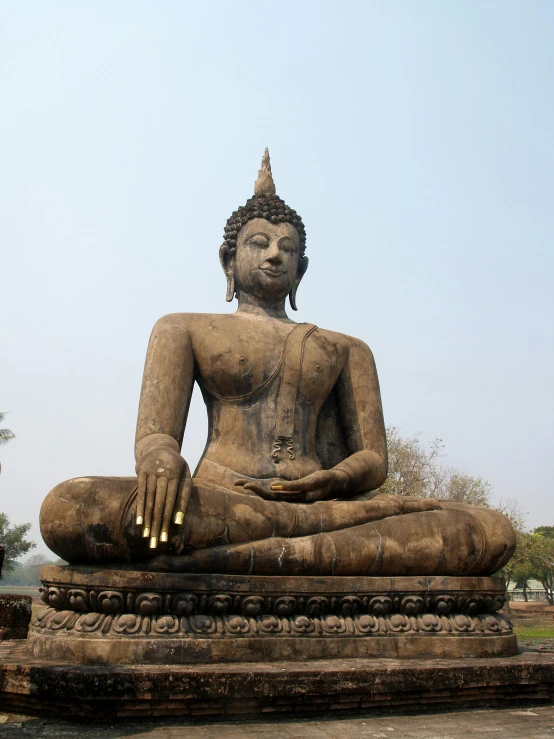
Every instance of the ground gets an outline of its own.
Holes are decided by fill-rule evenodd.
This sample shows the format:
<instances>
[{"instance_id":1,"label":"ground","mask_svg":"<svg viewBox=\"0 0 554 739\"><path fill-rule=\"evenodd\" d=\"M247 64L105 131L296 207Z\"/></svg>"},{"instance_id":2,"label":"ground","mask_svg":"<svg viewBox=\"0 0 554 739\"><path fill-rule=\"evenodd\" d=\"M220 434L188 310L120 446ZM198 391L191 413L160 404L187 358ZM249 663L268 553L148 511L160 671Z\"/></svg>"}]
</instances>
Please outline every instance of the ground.
<instances>
[{"instance_id":1,"label":"ground","mask_svg":"<svg viewBox=\"0 0 554 739\"><path fill-rule=\"evenodd\" d=\"M487 709L412 715L383 715L323 720L285 720L268 722L236 723L215 723L200 725L191 725L179 720L152 720L148 722L122 722L100 725L84 725L52 719L41 719L0 713L0 737L82 737L86 739L175 739L179 737L191 739L288 739L304 737L318 739L355 739L363 737L378 739L389 737L396 739L456 739L460 737L481 737L492 734L509 739L534 739L554 737L554 705L527 708Z\"/></svg>"},{"instance_id":2,"label":"ground","mask_svg":"<svg viewBox=\"0 0 554 739\"><path fill-rule=\"evenodd\" d=\"M532 601L528 602L516 601L510 604L510 611L509 615L518 638L518 643L522 646L529 642L535 642L539 640L554 641L554 606L549 606L546 601Z\"/></svg>"}]
</instances>

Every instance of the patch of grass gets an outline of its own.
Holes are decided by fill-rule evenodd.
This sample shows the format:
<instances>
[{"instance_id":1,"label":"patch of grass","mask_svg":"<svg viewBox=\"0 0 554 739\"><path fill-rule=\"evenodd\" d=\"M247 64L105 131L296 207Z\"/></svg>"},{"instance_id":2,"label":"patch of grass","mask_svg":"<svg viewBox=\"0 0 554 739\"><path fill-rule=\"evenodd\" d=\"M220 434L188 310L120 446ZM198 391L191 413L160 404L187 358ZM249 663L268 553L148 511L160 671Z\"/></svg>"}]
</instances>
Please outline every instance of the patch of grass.
<instances>
[{"instance_id":1,"label":"patch of grass","mask_svg":"<svg viewBox=\"0 0 554 739\"><path fill-rule=\"evenodd\" d=\"M538 628L523 628L515 628L514 630L517 636L524 638L554 638L554 628L548 628L544 629Z\"/></svg>"},{"instance_id":2,"label":"patch of grass","mask_svg":"<svg viewBox=\"0 0 554 739\"><path fill-rule=\"evenodd\" d=\"M514 631L518 637L527 638L554 638L554 623L553 614L549 612L543 613L530 613L512 612L510 615Z\"/></svg>"}]
</instances>

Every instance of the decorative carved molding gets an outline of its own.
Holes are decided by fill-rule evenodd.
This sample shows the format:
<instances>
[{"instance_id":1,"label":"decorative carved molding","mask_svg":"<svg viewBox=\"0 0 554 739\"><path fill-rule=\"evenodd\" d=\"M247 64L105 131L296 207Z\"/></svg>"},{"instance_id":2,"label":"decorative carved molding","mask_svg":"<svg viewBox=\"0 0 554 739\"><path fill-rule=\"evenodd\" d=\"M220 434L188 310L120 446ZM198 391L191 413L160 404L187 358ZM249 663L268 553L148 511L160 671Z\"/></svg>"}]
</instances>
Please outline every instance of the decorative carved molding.
<instances>
[{"instance_id":1,"label":"decorative carved molding","mask_svg":"<svg viewBox=\"0 0 554 739\"><path fill-rule=\"evenodd\" d=\"M144 591L136 589L119 590L44 584L41 590L41 597L45 604L57 610L81 613L116 614L134 614L146 617L167 615L177 618L193 616L239 616L247 618L256 618L264 614L276 616L280 618L336 616L340 618L353 618L364 615L380 617L395 614L410 616L428 615L448 616L452 614L475 616L482 614L492 614L500 610L505 602L505 596L498 592L454 592L418 595L411 593L360 593L328 596L318 595L269 595L225 593L206 593L163 591Z\"/></svg>"},{"instance_id":2,"label":"decorative carved molding","mask_svg":"<svg viewBox=\"0 0 554 739\"><path fill-rule=\"evenodd\" d=\"M267 614L258 609L259 603L246 603L243 614L225 612L226 600L213 601L218 606L210 613L192 613L193 607L186 615L164 614L139 607L139 612L94 612L80 613L74 610L60 610L49 607L43 609L34 617L32 625L38 633L59 633L121 637L229 638L242 636L255 637L363 637L411 634L434 634L443 636L478 635L503 635L512 633L511 623L499 614L481 614L473 616L461 613L442 615L435 613L412 615L401 613L387 613L379 616L361 612L351 615L322 614L318 608L307 608L304 614L284 613L293 606L288 597L285 604L277 599L275 612ZM193 603L180 600L185 612ZM148 601L143 599L142 604L159 602L154 597Z\"/></svg>"}]
</instances>

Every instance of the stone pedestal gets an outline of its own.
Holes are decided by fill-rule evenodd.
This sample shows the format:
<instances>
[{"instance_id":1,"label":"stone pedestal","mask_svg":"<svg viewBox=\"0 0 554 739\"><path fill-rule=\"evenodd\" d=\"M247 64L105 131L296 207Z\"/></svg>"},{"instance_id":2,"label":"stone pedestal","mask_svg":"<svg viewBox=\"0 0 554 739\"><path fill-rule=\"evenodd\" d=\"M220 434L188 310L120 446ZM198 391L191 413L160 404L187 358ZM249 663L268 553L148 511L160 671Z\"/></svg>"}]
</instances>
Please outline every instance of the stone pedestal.
<instances>
[{"instance_id":1,"label":"stone pedestal","mask_svg":"<svg viewBox=\"0 0 554 739\"><path fill-rule=\"evenodd\" d=\"M47 606L34 617L28 639L30 655L35 659L70 663L115 665L210 664L217 662L262 662L378 658L414 659L511 656L517 653L517 643L508 620L498 612L505 603L505 589L501 579L486 577L266 577L177 574L118 569L67 566L42 568L42 598Z\"/></svg>"},{"instance_id":2,"label":"stone pedestal","mask_svg":"<svg viewBox=\"0 0 554 739\"><path fill-rule=\"evenodd\" d=\"M374 658L297 661L183 665L80 665L36 660L29 656L23 642L0 642L0 710L18 713L45 713L86 718L90 721L123 717L143 718L162 716L181 716L199 720L269 719L273 716L364 714L377 711L422 711L491 706L550 704L554 699L554 654L531 653L486 659L404 660Z\"/></svg>"}]
</instances>

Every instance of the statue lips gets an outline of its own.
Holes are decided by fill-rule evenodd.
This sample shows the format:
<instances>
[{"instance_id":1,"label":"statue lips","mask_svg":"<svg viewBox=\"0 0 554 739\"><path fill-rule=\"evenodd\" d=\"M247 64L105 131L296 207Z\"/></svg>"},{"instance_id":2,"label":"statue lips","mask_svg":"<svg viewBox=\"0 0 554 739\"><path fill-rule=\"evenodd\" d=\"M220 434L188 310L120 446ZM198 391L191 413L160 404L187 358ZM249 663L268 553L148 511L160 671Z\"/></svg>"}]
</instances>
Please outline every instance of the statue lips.
<instances>
[{"instance_id":1,"label":"statue lips","mask_svg":"<svg viewBox=\"0 0 554 739\"><path fill-rule=\"evenodd\" d=\"M259 268L259 272L260 271L273 277L277 277L281 275L286 275L288 271L281 269L263 268Z\"/></svg>"}]
</instances>

